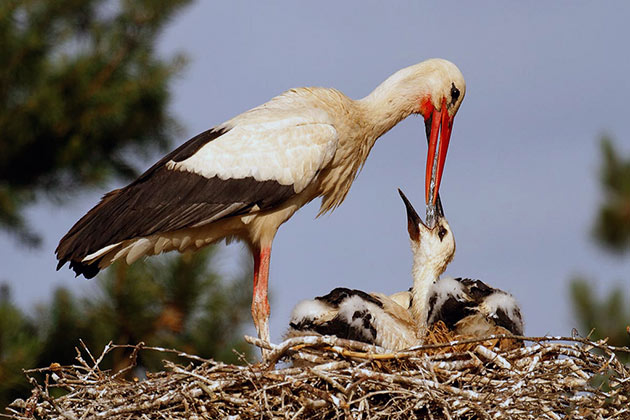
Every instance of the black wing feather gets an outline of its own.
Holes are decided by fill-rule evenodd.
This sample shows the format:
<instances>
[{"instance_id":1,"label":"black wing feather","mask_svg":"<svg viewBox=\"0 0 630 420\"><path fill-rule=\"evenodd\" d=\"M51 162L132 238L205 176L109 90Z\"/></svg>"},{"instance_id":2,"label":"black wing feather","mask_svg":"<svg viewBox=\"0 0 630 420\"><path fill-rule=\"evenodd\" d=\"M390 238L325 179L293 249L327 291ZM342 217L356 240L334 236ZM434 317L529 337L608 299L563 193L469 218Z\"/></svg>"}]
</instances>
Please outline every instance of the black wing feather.
<instances>
[{"instance_id":1,"label":"black wing feather","mask_svg":"<svg viewBox=\"0 0 630 420\"><path fill-rule=\"evenodd\" d=\"M352 289L341 287L339 287L334 289L326 295L321 296L314 298L317 300L323 301L336 308L345 300L351 297L356 296L360 298L365 301L370 302L376 305L380 308L383 308L383 303L378 299L368 293L356 289Z\"/></svg>"},{"instance_id":2,"label":"black wing feather","mask_svg":"<svg viewBox=\"0 0 630 420\"><path fill-rule=\"evenodd\" d=\"M128 186L106 194L101 201L76 223L61 240L56 250L60 268L67 260L75 263L70 265L76 272L78 267L86 276L96 274L93 269L79 262L84 257L108 245L134 238L148 236L156 233L173 231L193 226L200 223L245 213L256 204L262 210L269 209L294 195L293 185L282 185L273 180L258 181L251 177L223 180L217 177L208 178L194 173L168 169L165 165L168 161L181 161L191 156L204 145L224 134L224 130L209 130L193 138L163 158Z\"/></svg>"},{"instance_id":3,"label":"black wing feather","mask_svg":"<svg viewBox=\"0 0 630 420\"><path fill-rule=\"evenodd\" d=\"M514 313L518 322L515 322L502 308L498 308L496 314L495 321L497 325L506 329L515 335L523 335L522 321L522 317L519 308L515 308Z\"/></svg>"}]
</instances>

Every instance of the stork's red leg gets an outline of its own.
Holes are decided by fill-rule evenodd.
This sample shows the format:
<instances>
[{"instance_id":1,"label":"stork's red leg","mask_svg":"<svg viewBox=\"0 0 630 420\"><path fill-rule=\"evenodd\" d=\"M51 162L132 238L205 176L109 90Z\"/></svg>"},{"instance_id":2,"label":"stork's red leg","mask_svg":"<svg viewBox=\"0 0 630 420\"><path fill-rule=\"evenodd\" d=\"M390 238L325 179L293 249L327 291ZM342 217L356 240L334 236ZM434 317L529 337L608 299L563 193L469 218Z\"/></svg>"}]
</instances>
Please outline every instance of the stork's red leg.
<instances>
[{"instance_id":1,"label":"stork's red leg","mask_svg":"<svg viewBox=\"0 0 630 420\"><path fill-rule=\"evenodd\" d=\"M270 343L269 325L268 321L269 319L270 309L268 301L268 281L271 246L253 250L254 262L254 274L253 297L251 310L253 319L259 338ZM263 351L263 356L265 355L265 351Z\"/></svg>"}]
</instances>

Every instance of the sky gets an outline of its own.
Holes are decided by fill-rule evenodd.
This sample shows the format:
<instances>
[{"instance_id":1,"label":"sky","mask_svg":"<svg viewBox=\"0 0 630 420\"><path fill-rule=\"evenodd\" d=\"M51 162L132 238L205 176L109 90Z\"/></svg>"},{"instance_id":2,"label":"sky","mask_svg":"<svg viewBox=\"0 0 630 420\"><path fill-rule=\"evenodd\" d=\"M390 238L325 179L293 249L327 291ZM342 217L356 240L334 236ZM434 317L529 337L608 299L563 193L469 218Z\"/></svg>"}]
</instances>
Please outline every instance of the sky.
<instances>
[{"instance_id":1,"label":"sky","mask_svg":"<svg viewBox=\"0 0 630 420\"><path fill-rule=\"evenodd\" d=\"M598 183L601 134L609 134L626 157L630 152L630 130L627 126L630 65L628 49L630 2L563 1L539 3L496 1L458 2L383 1L279 1L198 2L174 18L160 40L158 51L165 58L180 52L188 56L189 64L172 85L171 111L183 129L175 145L294 86L331 86L358 100L399 69L433 57L447 58L459 67L467 82L466 96L456 118L440 192L457 244L457 253L445 274L479 279L512 293L522 305L526 335L568 335L577 324L571 312L568 286L573 275L587 276L600 295L617 285L630 292L630 257L605 254L591 238L590 229L602 196ZM411 116L379 139L344 203L334 212L316 219L319 200L312 201L279 229L272 254L270 278L272 341L279 341L287 327L291 309L300 300L324 295L337 285L390 294L411 287L411 255L408 241L405 210L396 190L400 186L422 215L426 146L423 119ZM28 219L45 237L40 249L23 248L12 237L0 232L0 280L9 283L15 301L26 310L49 300L53 290L60 285L81 293L90 290L90 281L76 277L67 267L56 273L55 248L60 238L106 191L123 185L112 184L110 188L71 197L62 207L43 201L28 210ZM227 274L242 271L246 247L238 244L222 248L219 270Z\"/></svg>"}]
</instances>

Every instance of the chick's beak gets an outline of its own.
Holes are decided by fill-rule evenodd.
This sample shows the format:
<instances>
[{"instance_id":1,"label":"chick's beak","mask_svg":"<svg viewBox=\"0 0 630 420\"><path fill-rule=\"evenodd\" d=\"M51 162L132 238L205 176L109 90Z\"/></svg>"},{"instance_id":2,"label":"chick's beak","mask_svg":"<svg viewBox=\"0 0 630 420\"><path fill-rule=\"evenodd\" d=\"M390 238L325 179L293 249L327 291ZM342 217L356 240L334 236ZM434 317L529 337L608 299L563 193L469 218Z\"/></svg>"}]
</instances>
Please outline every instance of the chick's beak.
<instances>
[{"instance_id":1,"label":"chick's beak","mask_svg":"<svg viewBox=\"0 0 630 420\"><path fill-rule=\"evenodd\" d=\"M398 191L404 203L406 208L408 225L408 230L410 237L413 241L418 241L420 236L420 224L426 227L410 202L402 191L399 188Z\"/></svg>"}]
</instances>

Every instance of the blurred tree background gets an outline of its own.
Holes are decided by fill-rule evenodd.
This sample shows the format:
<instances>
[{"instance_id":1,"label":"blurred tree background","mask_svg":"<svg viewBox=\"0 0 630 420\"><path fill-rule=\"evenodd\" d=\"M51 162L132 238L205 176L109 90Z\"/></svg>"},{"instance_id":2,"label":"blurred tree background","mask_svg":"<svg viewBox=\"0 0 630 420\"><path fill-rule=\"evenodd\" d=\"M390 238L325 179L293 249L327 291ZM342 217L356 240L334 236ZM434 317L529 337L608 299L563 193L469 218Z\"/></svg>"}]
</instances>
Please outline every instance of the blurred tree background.
<instances>
[{"instance_id":1,"label":"blurred tree background","mask_svg":"<svg viewBox=\"0 0 630 420\"><path fill-rule=\"evenodd\" d=\"M36 246L39 238L24 216L27 207L43 199L60 204L64 198L95 188L105 190L109 182L133 179L138 174L135 164L169 148L179 128L167 109L170 101L169 84L185 64L184 56L160 57L155 52L157 39L167 23L193 0L3 0L0 4L0 204L0 229L14 235L18 243ZM30 389L21 370L55 363L73 363L79 337L97 354L107 342L136 343L176 348L205 357L235 362L234 348L245 353L247 349L241 340L243 323L248 324L251 289L248 272L229 279L217 275L215 248L191 255L171 255L125 266L115 264L93 283L92 293L84 297L64 288L57 290L49 305L40 306L37 311L25 311L13 305L9 288L0 286L0 409L15 398L25 397ZM594 225L594 236L602 247L623 258L630 248L630 157L622 160L610 140L604 138L601 176L604 199ZM610 337L610 344L630 346L630 339L625 329L630 321L629 289L614 289L603 299L597 297L588 279L575 277L570 286L575 314L584 336L594 328L593 338ZM148 370L160 368L163 356L145 352L139 361ZM116 353L102 366L118 369L127 362L126 354Z\"/></svg>"},{"instance_id":2,"label":"blurred tree background","mask_svg":"<svg viewBox=\"0 0 630 420\"><path fill-rule=\"evenodd\" d=\"M630 247L630 156L623 158L615 148L611 138L605 137L601 139L602 161L600 172L603 199L594 223L593 235L599 245L613 255L626 259ZM591 337L597 339L609 337L609 344L619 346L630 346L630 333L627 329L630 324L630 288L615 287L603 298L598 297L593 286L594 280L579 276L571 279L570 290L575 315L580 327L580 334L586 335L593 331ZM630 355L619 354L626 363L630 363ZM624 284L630 284L629 279Z\"/></svg>"},{"instance_id":3,"label":"blurred tree background","mask_svg":"<svg viewBox=\"0 0 630 420\"><path fill-rule=\"evenodd\" d=\"M0 196L0 230L13 234L19 244L37 246L39 237L24 217L25 208L43 198L61 205L62 199L92 188L106 189L109 182L131 180L138 174L134 165L169 147L179 128L167 109L170 101L169 83L185 63L182 55L170 58L158 57L155 51L158 37L165 25L192 0L5 0L0 3ZM8 286L0 287L0 410L15 398L28 396L30 388L21 370L48 365L52 362L72 364L76 355L75 349L81 338L91 351L98 354L110 340L118 344L144 342L148 345L175 348L205 357L234 362L237 358L232 349L247 353L242 337L243 323L248 321L251 295L250 275L246 271L233 278L222 278L217 274L215 249L211 247L192 255L173 255L137 263L132 266L114 265L94 282L91 295L80 296L67 289L58 289L49 305L25 312L13 304ZM152 370L161 368L164 355L144 351L139 361L143 368ZM120 352L105 361L103 367L120 369L128 363L128 355Z\"/></svg>"},{"instance_id":4,"label":"blurred tree background","mask_svg":"<svg viewBox=\"0 0 630 420\"><path fill-rule=\"evenodd\" d=\"M65 365L74 363L81 338L93 354L98 355L109 341L119 344L135 344L143 342L149 345L176 349L204 357L235 363L239 362L237 352L251 358L250 349L243 340L243 326L250 323L251 273L247 270L234 278L220 277L213 268L216 264L216 247L207 247L194 254L171 254L138 262L130 266L115 264L96 280L92 292L85 296L78 296L68 289L61 288L56 291L50 304L39 307L34 315L26 314L12 304L6 285L0 293L0 409L15 399L27 397L30 387L21 370L48 365L55 362ZM139 353L138 365L150 371L162 370L162 360L170 358L164 354L147 351ZM129 365L129 352L116 351L105 358L100 367L117 371Z\"/></svg>"},{"instance_id":5,"label":"blurred tree background","mask_svg":"<svg viewBox=\"0 0 630 420\"><path fill-rule=\"evenodd\" d=\"M113 178L129 179L137 175L133 165L137 158L167 148L176 126L168 111L169 82L183 65L183 56L165 60L155 55L155 46L158 35L168 21L192 0L157 1L153 0L4 0L0 5L0 149L0 227L18 235L21 240L36 244L39 236L30 229L23 217L23 208L43 196L54 199L66 198L67 194L102 185Z\"/></svg>"}]
</instances>

